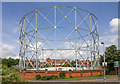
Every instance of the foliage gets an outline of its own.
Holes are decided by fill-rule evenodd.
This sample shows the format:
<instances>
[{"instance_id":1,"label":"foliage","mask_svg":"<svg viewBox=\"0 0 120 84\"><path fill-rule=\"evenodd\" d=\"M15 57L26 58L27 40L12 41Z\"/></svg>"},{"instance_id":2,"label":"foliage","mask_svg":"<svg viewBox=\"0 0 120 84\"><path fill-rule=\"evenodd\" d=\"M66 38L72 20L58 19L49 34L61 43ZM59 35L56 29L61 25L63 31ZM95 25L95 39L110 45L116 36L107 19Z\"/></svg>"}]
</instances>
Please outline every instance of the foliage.
<instances>
[{"instance_id":1,"label":"foliage","mask_svg":"<svg viewBox=\"0 0 120 84\"><path fill-rule=\"evenodd\" d=\"M103 55L100 55L100 57L99 62L101 66L102 64L102 63L104 60Z\"/></svg>"},{"instance_id":2,"label":"foliage","mask_svg":"<svg viewBox=\"0 0 120 84\"><path fill-rule=\"evenodd\" d=\"M19 59L14 59L10 58L8 59L2 59L2 64L7 65L5 66L10 67L14 65L18 65L19 63Z\"/></svg>"},{"instance_id":3,"label":"foliage","mask_svg":"<svg viewBox=\"0 0 120 84\"><path fill-rule=\"evenodd\" d=\"M43 66L42 65L42 69L44 67L52 67L52 65L50 65L49 63Z\"/></svg>"},{"instance_id":4,"label":"foliage","mask_svg":"<svg viewBox=\"0 0 120 84\"><path fill-rule=\"evenodd\" d=\"M66 63L63 65L61 66L63 67L71 67L70 64Z\"/></svg>"},{"instance_id":5,"label":"foliage","mask_svg":"<svg viewBox=\"0 0 120 84\"><path fill-rule=\"evenodd\" d=\"M70 77L68 78L73 78L70 74Z\"/></svg>"},{"instance_id":6,"label":"foliage","mask_svg":"<svg viewBox=\"0 0 120 84\"><path fill-rule=\"evenodd\" d=\"M47 80L50 80L50 76L46 76Z\"/></svg>"},{"instance_id":7,"label":"foliage","mask_svg":"<svg viewBox=\"0 0 120 84\"><path fill-rule=\"evenodd\" d=\"M50 76L44 76L40 79L45 80L50 80Z\"/></svg>"},{"instance_id":8,"label":"foliage","mask_svg":"<svg viewBox=\"0 0 120 84\"><path fill-rule=\"evenodd\" d=\"M3 83L16 82L20 82L21 81L20 77L19 77L17 72L14 70L9 68L5 65L2 65L2 81Z\"/></svg>"},{"instance_id":9,"label":"foliage","mask_svg":"<svg viewBox=\"0 0 120 84\"><path fill-rule=\"evenodd\" d=\"M58 79L58 76L54 75L51 75L50 78L51 80Z\"/></svg>"},{"instance_id":10,"label":"foliage","mask_svg":"<svg viewBox=\"0 0 120 84\"><path fill-rule=\"evenodd\" d=\"M52 75L50 76L44 76L40 79L45 80L51 80L58 79L58 76Z\"/></svg>"},{"instance_id":11,"label":"foliage","mask_svg":"<svg viewBox=\"0 0 120 84\"><path fill-rule=\"evenodd\" d=\"M105 51L105 60L107 63L107 65L106 70L108 74L111 70L114 70L114 61L116 61L120 60L120 51L118 51L116 46L114 45L110 45L112 46L107 47ZM100 63L101 65L104 60L103 59L103 55L101 55L100 59Z\"/></svg>"},{"instance_id":12,"label":"foliage","mask_svg":"<svg viewBox=\"0 0 120 84\"><path fill-rule=\"evenodd\" d=\"M27 67L29 68L27 69L32 69L32 67L30 63L28 63Z\"/></svg>"},{"instance_id":13,"label":"foliage","mask_svg":"<svg viewBox=\"0 0 120 84\"><path fill-rule=\"evenodd\" d=\"M60 78L64 79L65 77L65 72L61 72L59 73L60 77Z\"/></svg>"},{"instance_id":14,"label":"foliage","mask_svg":"<svg viewBox=\"0 0 120 84\"><path fill-rule=\"evenodd\" d=\"M36 75L36 79L38 80L42 78L41 77L38 73L38 75Z\"/></svg>"},{"instance_id":15,"label":"foliage","mask_svg":"<svg viewBox=\"0 0 120 84\"><path fill-rule=\"evenodd\" d=\"M46 76L42 76L41 80L42 79L43 80L47 80L47 77Z\"/></svg>"},{"instance_id":16,"label":"foliage","mask_svg":"<svg viewBox=\"0 0 120 84\"><path fill-rule=\"evenodd\" d=\"M71 64L74 68L76 66L76 62L72 60L71 63Z\"/></svg>"},{"instance_id":17,"label":"foliage","mask_svg":"<svg viewBox=\"0 0 120 84\"><path fill-rule=\"evenodd\" d=\"M98 76L103 76L102 71L100 71L100 75Z\"/></svg>"}]
</instances>

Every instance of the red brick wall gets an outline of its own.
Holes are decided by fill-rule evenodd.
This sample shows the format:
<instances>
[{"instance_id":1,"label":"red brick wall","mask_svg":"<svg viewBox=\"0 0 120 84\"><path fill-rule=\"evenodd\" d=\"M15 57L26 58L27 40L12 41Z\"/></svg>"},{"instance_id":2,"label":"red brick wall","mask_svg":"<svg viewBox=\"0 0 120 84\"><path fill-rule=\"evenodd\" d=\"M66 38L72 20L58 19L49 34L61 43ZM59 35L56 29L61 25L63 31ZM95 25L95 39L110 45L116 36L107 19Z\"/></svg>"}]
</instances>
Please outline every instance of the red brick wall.
<instances>
[{"instance_id":1,"label":"red brick wall","mask_svg":"<svg viewBox=\"0 0 120 84\"><path fill-rule=\"evenodd\" d=\"M62 71L33 71L23 70L21 74L19 74L20 77L24 79L35 79L37 74L40 74L42 76L46 76L55 75L59 77L59 73ZM100 75L101 70L82 70L80 71L63 71L66 73L65 77L68 78L71 76L74 77L80 77L93 76ZM103 70L102 73L103 75Z\"/></svg>"}]
</instances>

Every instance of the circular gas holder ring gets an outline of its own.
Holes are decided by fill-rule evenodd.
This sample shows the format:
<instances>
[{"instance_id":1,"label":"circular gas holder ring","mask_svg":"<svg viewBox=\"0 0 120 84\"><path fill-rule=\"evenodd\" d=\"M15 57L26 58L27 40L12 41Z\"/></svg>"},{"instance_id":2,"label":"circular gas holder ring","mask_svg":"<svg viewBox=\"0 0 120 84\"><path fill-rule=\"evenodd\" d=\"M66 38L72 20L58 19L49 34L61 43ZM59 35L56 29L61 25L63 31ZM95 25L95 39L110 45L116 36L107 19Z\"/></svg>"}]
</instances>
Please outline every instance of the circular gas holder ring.
<instances>
[{"instance_id":1,"label":"circular gas holder ring","mask_svg":"<svg viewBox=\"0 0 120 84\"><path fill-rule=\"evenodd\" d=\"M99 61L98 63L99 57L99 38L98 25L98 21L97 17L90 12L77 7L54 6L50 7L49 7L37 9L28 13L29 14L24 15L19 24L20 28L20 33L19 37L20 45L20 49L19 54L20 58L20 62L19 66L22 68L27 69L37 69L41 70L47 68L55 70L60 68L57 67L59 67L68 69L70 68L74 68L75 70L79 69L98 68L99 66Z\"/></svg>"}]
</instances>

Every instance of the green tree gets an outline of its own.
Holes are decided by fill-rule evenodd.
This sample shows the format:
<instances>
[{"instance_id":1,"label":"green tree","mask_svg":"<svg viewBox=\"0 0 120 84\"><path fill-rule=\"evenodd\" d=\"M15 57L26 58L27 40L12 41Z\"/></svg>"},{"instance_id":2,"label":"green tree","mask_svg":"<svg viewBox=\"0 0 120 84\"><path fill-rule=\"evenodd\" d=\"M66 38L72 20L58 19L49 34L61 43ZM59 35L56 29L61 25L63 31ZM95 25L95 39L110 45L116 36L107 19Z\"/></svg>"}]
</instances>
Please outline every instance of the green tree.
<instances>
[{"instance_id":1,"label":"green tree","mask_svg":"<svg viewBox=\"0 0 120 84\"><path fill-rule=\"evenodd\" d=\"M16 82L20 82L21 80L21 79L18 75L18 73L14 70L9 68L5 65L2 65L2 81L3 83Z\"/></svg>"},{"instance_id":2,"label":"green tree","mask_svg":"<svg viewBox=\"0 0 120 84\"><path fill-rule=\"evenodd\" d=\"M71 65L67 63L66 62L63 66L62 64L62 67L71 67Z\"/></svg>"},{"instance_id":3,"label":"green tree","mask_svg":"<svg viewBox=\"0 0 120 84\"><path fill-rule=\"evenodd\" d=\"M2 64L6 65L6 66L10 67L14 65L18 65L19 63L19 59L14 59L10 58L8 59L2 59Z\"/></svg>"},{"instance_id":4,"label":"green tree","mask_svg":"<svg viewBox=\"0 0 120 84\"><path fill-rule=\"evenodd\" d=\"M71 64L74 68L76 66L76 62L72 60L71 63Z\"/></svg>"},{"instance_id":5,"label":"green tree","mask_svg":"<svg viewBox=\"0 0 120 84\"><path fill-rule=\"evenodd\" d=\"M104 52L105 56L105 59L107 63L107 65L106 70L108 74L111 70L114 70L114 61L116 61L120 60L120 56L118 55L120 55L119 51L118 51L116 46L114 45L112 45L110 46L105 49L105 54ZM100 63L101 65L104 60L103 59L103 55L101 55L100 59Z\"/></svg>"},{"instance_id":6,"label":"green tree","mask_svg":"<svg viewBox=\"0 0 120 84\"><path fill-rule=\"evenodd\" d=\"M41 77L38 73L36 76L37 81L38 80L42 78Z\"/></svg>"},{"instance_id":7,"label":"green tree","mask_svg":"<svg viewBox=\"0 0 120 84\"><path fill-rule=\"evenodd\" d=\"M51 67L51 64L47 63L49 64L44 65L44 67Z\"/></svg>"},{"instance_id":8,"label":"green tree","mask_svg":"<svg viewBox=\"0 0 120 84\"><path fill-rule=\"evenodd\" d=\"M65 77L65 72L60 72L59 74L60 78L64 79Z\"/></svg>"},{"instance_id":9,"label":"green tree","mask_svg":"<svg viewBox=\"0 0 120 84\"><path fill-rule=\"evenodd\" d=\"M103 55L100 55L100 57L99 62L101 66L103 64L101 63L105 60L103 60Z\"/></svg>"}]
</instances>

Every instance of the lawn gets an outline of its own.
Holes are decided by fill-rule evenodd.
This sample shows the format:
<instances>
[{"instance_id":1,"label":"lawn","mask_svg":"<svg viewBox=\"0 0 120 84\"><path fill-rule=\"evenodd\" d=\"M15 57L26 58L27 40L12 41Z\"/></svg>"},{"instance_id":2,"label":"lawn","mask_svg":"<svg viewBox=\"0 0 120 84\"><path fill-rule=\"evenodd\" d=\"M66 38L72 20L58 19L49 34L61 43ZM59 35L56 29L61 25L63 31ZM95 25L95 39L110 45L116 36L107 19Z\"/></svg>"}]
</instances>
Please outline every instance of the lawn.
<instances>
[{"instance_id":1,"label":"lawn","mask_svg":"<svg viewBox=\"0 0 120 84\"><path fill-rule=\"evenodd\" d=\"M79 77L67 78L63 78L66 79L86 79L99 78L103 78L105 76L103 75L101 76L93 76L83 77ZM118 77L118 75L106 75L106 77ZM61 79L60 77L59 79Z\"/></svg>"}]
</instances>

